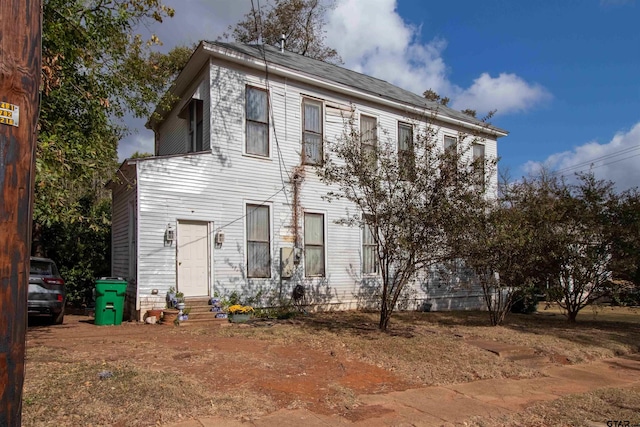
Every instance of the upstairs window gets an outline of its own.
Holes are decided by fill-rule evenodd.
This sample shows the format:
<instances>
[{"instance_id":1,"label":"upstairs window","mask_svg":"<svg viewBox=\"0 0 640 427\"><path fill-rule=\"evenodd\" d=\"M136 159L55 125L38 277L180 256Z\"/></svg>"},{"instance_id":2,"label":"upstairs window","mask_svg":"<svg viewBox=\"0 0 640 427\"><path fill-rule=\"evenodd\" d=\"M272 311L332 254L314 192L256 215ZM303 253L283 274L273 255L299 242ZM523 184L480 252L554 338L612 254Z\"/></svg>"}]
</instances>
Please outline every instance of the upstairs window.
<instances>
[{"instance_id":1,"label":"upstairs window","mask_svg":"<svg viewBox=\"0 0 640 427\"><path fill-rule=\"evenodd\" d=\"M324 231L324 214L304 213L304 240L305 276L310 277L325 277L325 252L324 248L325 244Z\"/></svg>"},{"instance_id":2,"label":"upstairs window","mask_svg":"<svg viewBox=\"0 0 640 427\"><path fill-rule=\"evenodd\" d=\"M361 114L360 121L361 152L365 166L371 169L376 169L377 163L377 120L373 117L362 115Z\"/></svg>"},{"instance_id":3,"label":"upstairs window","mask_svg":"<svg viewBox=\"0 0 640 427\"><path fill-rule=\"evenodd\" d=\"M457 170L457 144L458 142L456 137L444 135L444 146L445 160L446 164L444 166L445 170L453 172Z\"/></svg>"},{"instance_id":4,"label":"upstairs window","mask_svg":"<svg viewBox=\"0 0 640 427\"><path fill-rule=\"evenodd\" d=\"M256 87L246 86L246 153L265 157L269 157L269 132L267 91Z\"/></svg>"},{"instance_id":5,"label":"upstairs window","mask_svg":"<svg viewBox=\"0 0 640 427\"><path fill-rule=\"evenodd\" d=\"M445 153L450 153L454 154L457 153L457 138L445 135L444 138L444 145Z\"/></svg>"},{"instance_id":6,"label":"upstairs window","mask_svg":"<svg viewBox=\"0 0 640 427\"><path fill-rule=\"evenodd\" d=\"M270 259L270 231L269 208L268 206L255 205L247 204L246 209L247 266L247 277L252 278L268 278L271 276Z\"/></svg>"},{"instance_id":7,"label":"upstairs window","mask_svg":"<svg viewBox=\"0 0 640 427\"><path fill-rule=\"evenodd\" d=\"M306 99L303 102L303 133L302 137L303 143L303 164L318 165L322 163L323 159L323 142L322 119L322 103Z\"/></svg>"},{"instance_id":8,"label":"upstairs window","mask_svg":"<svg viewBox=\"0 0 640 427\"><path fill-rule=\"evenodd\" d=\"M198 152L203 150L203 101L198 99L192 99L189 104L188 108L189 120L188 147L188 152Z\"/></svg>"},{"instance_id":9,"label":"upstairs window","mask_svg":"<svg viewBox=\"0 0 640 427\"><path fill-rule=\"evenodd\" d=\"M481 144L474 143L472 147L473 163L474 170L479 184L481 184L484 189L485 175L485 145Z\"/></svg>"},{"instance_id":10,"label":"upstairs window","mask_svg":"<svg viewBox=\"0 0 640 427\"><path fill-rule=\"evenodd\" d=\"M415 176L415 159L413 135L413 126L410 124L398 122L398 163L400 178L403 180L413 180Z\"/></svg>"}]
</instances>

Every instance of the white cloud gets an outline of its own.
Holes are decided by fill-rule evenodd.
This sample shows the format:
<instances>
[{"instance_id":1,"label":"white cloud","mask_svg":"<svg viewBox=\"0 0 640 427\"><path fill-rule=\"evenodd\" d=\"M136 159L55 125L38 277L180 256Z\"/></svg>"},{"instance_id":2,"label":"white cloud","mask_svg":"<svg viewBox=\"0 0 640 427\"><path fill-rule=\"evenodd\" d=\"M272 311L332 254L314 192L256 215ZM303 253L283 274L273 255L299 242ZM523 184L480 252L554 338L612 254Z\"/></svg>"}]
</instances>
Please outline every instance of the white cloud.
<instances>
[{"instance_id":1,"label":"white cloud","mask_svg":"<svg viewBox=\"0 0 640 427\"><path fill-rule=\"evenodd\" d=\"M447 67L441 55L447 45L447 41L437 38L425 44L420 41L420 29L405 22L396 10L397 0L338 0L335 9L329 12L327 18L327 44L335 48L342 57L347 67L385 80L418 94L429 88L452 99L452 107L459 110L469 108L477 110L481 115L493 109L498 109L498 115L526 111L551 98L548 91L538 84L529 83L515 74L502 73L494 79L487 73L481 74L467 90L449 81ZM361 10L372 10L376 13L361 14Z\"/></svg>"},{"instance_id":2,"label":"white cloud","mask_svg":"<svg viewBox=\"0 0 640 427\"><path fill-rule=\"evenodd\" d=\"M446 41L437 38L426 44L420 44L417 40L419 29L404 22L396 11L396 2L392 0L338 0L334 9L328 12L326 28L326 43L338 51L348 68L383 79L409 90L420 94L429 87L442 94L450 92L452 88L446 77L447 70L441 54L446 47ZM376 13L359 13L363 10L372 10Z\"/></svg>"},{"instance_id":3,"label":"white cloud","mask_svg":"<svg viewBox=\"0 0 640 427\"><path fill-rule=\"evenodd\" d=\"M496 108L498 113L505 114L516 112L523 112L551 98L550 93L540 85L528 83L521 78L514 74L501 73L498 77L493 78L488 73L484 73L473 82L472 86L457 94L452 104L452 108L459 109L471 108L478 111L485 112Z\"/></svg>"},{"instance_id":4,"label":"white cloud","mask_svg":"<svg viewBox=\"0 0 640 427\"><path fill-rule=\"evenodd\" d=\"M215 40L225 32L229 26L234 24L252 9L250 2L233 0L218 0L214 1L206 0L166 0L164 4L175 9L175 14L173 18L165 19L163 23L152 26L149 31L158 35L166 50L180 44L195 44L202 40Z\"/></svg>"},{"instance_id":5,"label":"white cloud","mask_svg":"<svg viewBox=\"0 0 640 427\"><path fill-rule=\"evenodd\" d=\"M550 98L549 93L540 85L529 83L515 74L502 74L494 78L486 73L481 74L467 90L455 84L448 79L448 69L442 55L447 46L447 41L438 37L424 44L420 39L421 28L409 24L396 12L397 0L336 0L334 9L328 11L326 18L326 43L337 50L343 59L346 67L390 82L418 94L430 88L442 95L450 97L452 107L458 109L473 108L481 115L496 107L499 114L521 112L532 108ZM164 44L161 50L166 51L179 44L194 44L201 40L215 40L251 10L250 2L231 0L166 0L165 4L175 9L175 16L161 24L154 25L142 30L157 34ZM121 141L120 158L135 151L153 151L152 133L138 125L140 132ZM376 12L362 14L363 10Z\"/></svg>"},{"instance_id":6,"label":"white cloud","mask_svg":"<svg viewBox=\"0 0 640 427\"><path fill-rule=\"evenodd\" d=\"M640 168L637 167L640 156L640 121L628 131L616 133L609 143L601 144L593 141L577 147L572 150L554 154L550 156L543 162L528 162L522 167L526 173L535 174L543 167L570 178L577 172L585 172L591 170L598 179L604 179L613 181L618 189L622 190L640 185Z\"/></svg>"}]
</instances>

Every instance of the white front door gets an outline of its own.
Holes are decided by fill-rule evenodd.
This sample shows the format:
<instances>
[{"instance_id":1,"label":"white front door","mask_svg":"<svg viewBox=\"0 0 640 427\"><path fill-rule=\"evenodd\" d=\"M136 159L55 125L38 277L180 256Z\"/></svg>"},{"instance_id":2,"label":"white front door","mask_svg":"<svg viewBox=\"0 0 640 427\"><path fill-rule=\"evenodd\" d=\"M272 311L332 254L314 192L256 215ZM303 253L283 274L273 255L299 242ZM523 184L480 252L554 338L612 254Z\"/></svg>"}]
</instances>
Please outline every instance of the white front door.
<instances>
[{"instance_id":1,"label":"white front door","mask_svg":"<svg viewBox=\"0 0 640 427\"><path fill-rule=\"evenodd\" d=\"M209 296L209 288L209 242L208 223L197 221L178 221L177 232L177 291L184 293L185 297L194 296Z\"/></svg>"}]
</instances>

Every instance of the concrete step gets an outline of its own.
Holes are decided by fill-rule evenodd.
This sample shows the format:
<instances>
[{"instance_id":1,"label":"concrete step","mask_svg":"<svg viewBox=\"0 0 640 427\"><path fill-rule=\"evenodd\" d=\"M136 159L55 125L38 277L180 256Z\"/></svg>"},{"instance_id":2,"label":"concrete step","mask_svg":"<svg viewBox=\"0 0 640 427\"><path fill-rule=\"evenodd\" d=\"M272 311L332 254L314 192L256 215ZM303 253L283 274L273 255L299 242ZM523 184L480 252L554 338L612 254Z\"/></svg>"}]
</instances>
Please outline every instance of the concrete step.
<instances>
[{"instance_id":1,"label":"concrete step","mask_svg":"<svg viewBox=\"0 0 640 427\"><path fill-rule=\"evenodd\" d=\"M210 298L208 297L185 297L185 304L189 307L195 308L196 307L211 307L210 302Z\"/></svg>"},{"instance_id":2,"label":"concrete step","mask_svg":"<svg viewBox=\"0 0 640 427\"><path fill-rule=\"evenodd\" d=\"M180 326L197 326L204 327L202 326L211 327L222 327L230 325L228 319L220 319L211 317L207 318L203 317L199 317L193 318L190 315L188 320L181 322Z\"/></svg>"}]
</instances>

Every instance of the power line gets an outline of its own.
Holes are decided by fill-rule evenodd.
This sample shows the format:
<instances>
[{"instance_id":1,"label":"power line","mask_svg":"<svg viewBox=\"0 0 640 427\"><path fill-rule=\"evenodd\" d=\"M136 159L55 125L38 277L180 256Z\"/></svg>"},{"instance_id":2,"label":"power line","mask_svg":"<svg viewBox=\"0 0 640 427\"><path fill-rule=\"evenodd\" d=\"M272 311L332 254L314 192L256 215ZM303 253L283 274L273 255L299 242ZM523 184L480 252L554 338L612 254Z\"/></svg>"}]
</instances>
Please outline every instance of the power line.
<instances>
[{"instance_id":1,"label":"power line","mask_svg":"<svg viewBox=\"0 0 640 427\"><path fill-rule=\"evenodd\" d=\"M600 167L606 166L617 163L640 156L640 153L639 153L632 156L627 157L610 162L599 165L593 166L593 165L588 169L596 169ZM585 169L580 169L575 172L579 172L581 171ZM560 175L563 176L565 175Z\"/></svg>"},{"instance_id":2,"label":"power line","mask_svg":"<svg viewBox=\"0 0 640 427\"><path fill-rule=\"evenodd\" d=\"M268 90L267 103L268 112L271 120L278 159L279 170L281 182L284 188L286 186L283 175L283 168L290 182L293 180L286 167L286 165L279 143L271 98L271 84L269 74L269 68L263 39L261 44L259 44L258 48L262 55L263 60L265 64L265 77L266 85ZM258 11L256 12L253 1L251 0L252 10L254 17L255 28L259 39L262 39L262 22L260 0L257 0L258 7ZM290 205L287 193L285 190L285 197L287 205ZM294 208L292 206L292 214Z\"/></svg>"},{"instance_id":3,"label":"power line","mask_svg":"<svg viewBox=\"0 0 640 427\"><path fill-rule=\"evenodd\" d=\"M283 187L274 193L266 199L263 201L257 204L255 204L256 208L246 212L245 214L219 227L217 227L218 230L223 229L245 218L250 213L254 211L259 207L266 206L266 202L270 201L270 200L282 191L286 189L285 188L283 185Z\"/></svg>"},{"instance_id":4,"label":"power line","mask_svg":"<svg viewBox=\"0 0 640 427\"><path fill-rule=\"evenodd\" d=\"M640 145L630 147L611 153L604 155L582 162L553 171L551 175L562 175L567 172L574 170L581 170L582 166L592 165L596 162L618 156L619 155L631 152L635 150L640 149ZM630 157L626 157L612 162L597 166L599 167L625 160L629 158L636 157L636 155Z\"/></svg>"}]
</instances>

